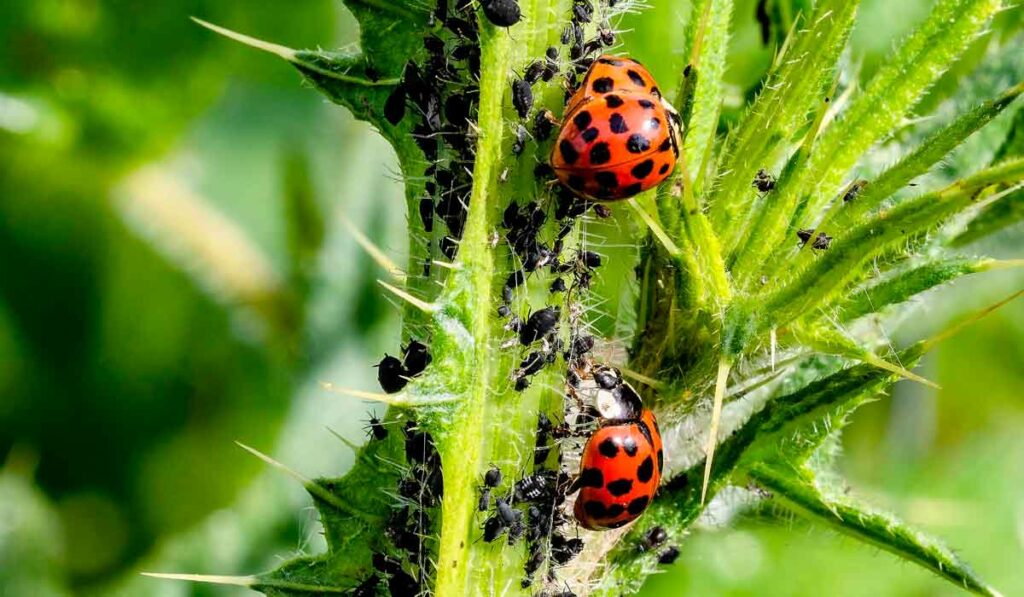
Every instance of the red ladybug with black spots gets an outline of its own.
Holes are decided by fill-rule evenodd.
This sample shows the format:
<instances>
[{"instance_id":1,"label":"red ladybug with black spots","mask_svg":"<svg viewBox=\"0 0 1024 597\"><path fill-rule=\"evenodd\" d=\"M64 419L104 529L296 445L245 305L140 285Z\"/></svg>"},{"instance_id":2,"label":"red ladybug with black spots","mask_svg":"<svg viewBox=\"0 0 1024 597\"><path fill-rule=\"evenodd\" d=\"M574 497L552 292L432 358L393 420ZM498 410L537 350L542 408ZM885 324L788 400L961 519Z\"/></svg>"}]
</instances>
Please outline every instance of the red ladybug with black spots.
<instances>
[{"instance_id":1,"label":"red ladybug with black spots","mask_svg":"<svg viewBox=\"0 0 1024 597\"><path fill-rule=\"evenodd\" d=\"M596 59L586 74L579 88L568 101L559 134L552 151L551 164L559 181L584 198L599 200L615 200L628 198L659 184L671 174L679 157L682 124L677 112L662 96L652 76L642 65L632 59L604 55Z\"/></svg>"},{"instance_id":2,"label":"red ladybug with black spots","mask_svg":"<svg viewBox=\"0 0 1024 597\"><path fill-rule=\"evenodd\" d=\"M643 407L639 396L632 387L623 381L619 372L611 367L597 366L592 374L596 383L595 406L601 417L602 425L589 437L582 454L579 475L574 485L580 489L574 508L575 519L586 529L601 530L618 528L638 518L646 509L657 491L664 465L663 447L659 429L652 411Z\"/></svg>"}]
</instances>

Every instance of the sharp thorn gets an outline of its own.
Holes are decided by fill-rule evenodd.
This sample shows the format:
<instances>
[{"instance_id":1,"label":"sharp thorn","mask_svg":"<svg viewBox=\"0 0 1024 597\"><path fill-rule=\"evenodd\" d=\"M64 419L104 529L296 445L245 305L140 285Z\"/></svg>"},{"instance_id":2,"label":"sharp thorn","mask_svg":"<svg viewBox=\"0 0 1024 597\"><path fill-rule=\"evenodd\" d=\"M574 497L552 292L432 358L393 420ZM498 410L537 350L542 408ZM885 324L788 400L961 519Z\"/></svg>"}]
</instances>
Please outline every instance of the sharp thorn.
<instances>
[{"instance_id":1,"label":"sharp thorn","mask_svg":"<svg viewBox=\"0 0 1024 597\"><path fill-rule=\"evenodd\" d=\"M236 586L251 587L257 583L258 579L253 576L231 576L192 574L141 572L142 576L161 579L174 580Z\"/></svg>"},{"instance_id":2,"label":"sharp thorn","mask_svg":"<svg viewBox=\"0 0 1024 597\"><path fill-rule=\"evenodd\" d=\"M340 217L341 222L359 245L380 267L386 271L400 283L404 283L406 279L406 274L378 247L368 238L343 214Z\"/></svg>"},{"instance_id":3,"label":"sharp thorn","mask_svg":"<svg viewBox=\"0 0 1024 597\"><path fill-rule=\"evenodd\" d=\"M871 353L866 353L862 358L863 361L875 367L891 372L909 380L914 381L935 389L941 389L939 385L902 367L889 362Z\"/></svg>"},{"instance_id":4,"label":"sharp thorn","mask_svg":"<svg viewBox=\"0 0 1024 597\"><path fill-rule=\"evenodd\" d=\"M712 414L705 451L706 457L701 495L701 505L705 503L707 490L709 486L714 454L717 443L718 433L723 401L726 390L728 375L731 368L731 363L723 357L719 362L714 398Z\"/></svg>"},{"instance_id":5,"label":"sharp thorn","mask_svg":"<svg viewBox=\"0 0 1024 597\"><path fill-rule=\"evenodd\" d=\"M683 253L657 222L653 218L634 198L629 198L628 203L650 229L653 234L661 243L671 256L677 257Z\"/></svg>"},{"instance_id":6,"label":"sharp thorn","mask_svg":"<svg viewBox=\"0 0 1024 597\"><path fill-rule=\"evenodd\" d=\"M391 285L379 279L378 283L398 297L404 300L415 307L427 313L434 313L437 309L437 305L423 301L423 300L413 296L404 290Z\"/></svg>"},{"instance_id":7,"label":"sharp thorn","mask_svg":"<svg viewBox=\"0 0 1024 597\"><path fill-rule=\"evenodd\" d=\"M357 85L368 86L393 86L399 83L398 78L381 79L374 81L333 71L319 66L309 61L302 59L299 52L292 48L258 39L211 23L196 17L191 17L192 20L201 26L221 35L250 47L271 53L306 70L314 72L324 77L330 78Z\"/></svg>"}]
</instances>

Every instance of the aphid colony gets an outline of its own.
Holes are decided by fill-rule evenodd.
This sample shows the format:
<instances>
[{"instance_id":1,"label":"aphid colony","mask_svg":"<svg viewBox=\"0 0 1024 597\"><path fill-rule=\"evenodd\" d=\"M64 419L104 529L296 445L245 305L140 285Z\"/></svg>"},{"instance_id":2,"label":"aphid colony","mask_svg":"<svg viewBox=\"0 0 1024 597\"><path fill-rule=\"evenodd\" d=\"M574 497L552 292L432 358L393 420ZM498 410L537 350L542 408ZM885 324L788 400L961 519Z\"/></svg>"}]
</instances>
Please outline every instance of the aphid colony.
<instances>
[{"instance_id":1,"label":"aphid colony","mask_svg":"<svg viewBox=\"0 0 1024 597\"><path fill-rule=\"evenodd\" d=\"M537 573L546 566L548 587L557 586L556 571L581 552L585 544L570 524L593 530L618 528L640 517L654 497L664 469L664 452L656 419L616 368L595 363L590 355L596 340L581 330L581 301L603 259L585 246L565 247L578 219L591 208L599 219L612 215L602 201L627 198L657 185L671 174L679 155L682 134L680 118L662 96L650 73L635 60L607 55L594 56L616 41L607 20L595 25L595 13L605 13L615 0L596 5L590 0L573 0L569 20L561 39L571 62L563 66L558 47L549 47L542 58L530 62L511 86L511 103L521 122L514 123L510 152L523 156L531 140L544 143L557 131L552 147L534 170L539 177L554 175L560 184L535 199L509 202L491 246L504 238L514 266L504 283L497 312L510 336L504 348L521 347L523 354L509 381L517 392L528 389L532 378L561 357L566 366L566 409L557 416L539 415L532 472L512 478L493 465L483 475L477 507L481 515L480 541L513 545L525 540L528 553L522 587L531 586ZM411 126L412 137L428 162L418 211L426 237L450 260L455 260L468 211L472 186L481 59L476 9L497 27L510 27L522 19L518 0L439 0L430 20L431 32L424 39L424 60L407 62L400 82L387 99L383 114L393 126ZM432 534L432 519L444 491L440 457L429 434L408 419L403 430L408 468L395 489L399 504L388 521L386 536L399 554L376 553L373 572L353 593L372 596L383 582L393 595L422 593L433 567L424 544ZM397 393L428 367L433 359L426 344L412 339L398 357L386 355L378 365L378 380L385 393ZM533 277L545 273L551 277L547 287L555 302L522 314L514 311L515 294ZM560 122L549 109L534 110L533 85L551 80L563 73L567 103ZM638 549L657 553L659 562L670 563L679 555L676 547L662 548L668 536L656 526L646 533ZM371 416L367 429L375 442L388 439L387 423ZM596 28L596 38L585 40L585 27ZM568 335L562 333L562 316L568 312ZM447 229L435 233L435 215ZM423 275L430 274L428 256ZM575 494L571 516L566 512Z\"/></svg>"},{"instance_id":2,"label":"aphid colony","mask_svg":"<svg viewBox=\"0 0 1024 597\"><path fill-rule=\"evenodd\" d=\"M415 595L425 593L434 564L429 555L429 546L424 544L434 533L431 515L435 512L443 495L443 487L440 456L429 433L418 428L414 421L406 421L403 430L405 459L407 467L398 482L396 497L398 501L387 522L385 536L395 549L374 553L372 559L373 572L352 590L352 595L369 596L378 595L377 589L383 584L390 595ZM387 424L371 416L367 429L374 441L385 441L389 436Z\"/></svg>"}]
</instances>

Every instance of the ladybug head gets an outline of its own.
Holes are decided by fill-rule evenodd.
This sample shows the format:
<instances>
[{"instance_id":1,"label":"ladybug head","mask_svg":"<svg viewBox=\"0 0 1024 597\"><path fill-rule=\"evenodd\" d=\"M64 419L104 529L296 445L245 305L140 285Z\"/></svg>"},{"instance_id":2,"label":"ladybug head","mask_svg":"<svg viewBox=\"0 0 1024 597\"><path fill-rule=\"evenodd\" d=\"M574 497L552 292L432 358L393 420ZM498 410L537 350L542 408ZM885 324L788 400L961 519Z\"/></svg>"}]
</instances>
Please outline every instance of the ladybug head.
<instances>
[{"instance_id":1,"label":"ladybug head","mask_svg":"<svg viewBox=\"0 0 1024 597\"><path fill-rule=\"evenodd\" d=\"M612 367L600 365L594 368L593 375L597 386L595 394L594 405L602 418L607 420L622 421L631 421L639 419L643 410L642 400L635 390L627 383L623 379L619 370Z\"/></svg>"},{"instance_id":2,"label":"ladybug head","mask_svg":"<svg viewBox=\"0 0 1024 597\"><path fill-rule=\"evenodd\" d=\"M662 96L661 102L668 116L670 127L670 137L677 156L683 139L684 126L682 118L678 111L675 108L666 98Z\"/></svg>"}]
</instances>

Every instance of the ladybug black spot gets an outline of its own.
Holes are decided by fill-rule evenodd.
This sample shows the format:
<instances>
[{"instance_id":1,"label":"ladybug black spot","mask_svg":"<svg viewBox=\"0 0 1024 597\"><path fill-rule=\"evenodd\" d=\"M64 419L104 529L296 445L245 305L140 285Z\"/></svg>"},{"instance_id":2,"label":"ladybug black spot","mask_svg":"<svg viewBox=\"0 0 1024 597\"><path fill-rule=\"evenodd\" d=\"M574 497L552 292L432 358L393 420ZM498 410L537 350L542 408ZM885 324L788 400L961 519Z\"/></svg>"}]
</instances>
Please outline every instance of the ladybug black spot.
<instances>
[{"instance_id":1,"label":"ladybug black spot","mask_svg":"<svg viewBox=\"0 0 1024 597\"><path fill-rule=\"evenodd\" d=\"M618 181L614 172L606 171L595 173L595 180L602 188L609 189L615 189L618 185Z\"/></svg>"},{"instance_id":2,"label":"ladybug black spot","mask_svg":"<svg viewBox=\"0 0 1024 597\"><path fill-rule=\"evenodd\" d=\"M564 162L569 165L573 164L579 159L579 154L573 146L571 142L563 139L559 145L559 152Z\"/></svg>"},{"instance_id":3,"label":"ladybug black spot","mask_svg":"<svg viewBox=\"0 0 1024 597\"><path fill-rule=\"evenodd\" d=\"M655 103L647 99L641 99L637 101L641 107L645 109L652 109L655 107Z\"/></svg>"},{"instance_id":4,"label":"ladybug black spot","mask_svg":"<svg viewBox=\"0 0 1024 597\"><path fill-rule=\"evenodd\" d=\"M570 175L568 179L568 184L571 189L578 191L582 191L585 187L585 181L583 177L576 175Z\"/></svg>"},{"instance_id":5,"label":"ladybug black spot","mask_svg":"<svg viewBox=\"0 0 1024 597\"><path fill-rule=\"evenodd\" d=\"M629 479L619 479L608 483L606 487L609 493L610 493L614 496L619 497L626 495L632 490L633 482Z\"/></svg>"},{"instance_id":6,"label":"ladybug black spot","mask_svg":"<svg viewBox=\"0 0 1024 597\"><path fill-rule=\"evenodd\" d=\"M670 167L670 165L666 163L662 165L659 169L659 175L663 175L667 173Z\"/></svg>"},{"instance_id":7,"label":"ladybug black spot","mask_svg":"<svg viewBox=\"0 0 1024 597\"><path fill-rule=\"evenodd\" d=\"M631 81L636 85L644 89L646 86L645 82L642 76L634 70L630 69L626 72Z\"/></svg>"},{"instance_id":8,"label":"ladybug black spot","mask_svg":"<svg viewBox=\"0 0 1024 597\"><path fill-rule=\"evenodd\" d=\"M635 440L631 437L627 437L623 442L623 449L628 456L632 457L636 455L638 450L638 447Z\"/></svg>"},{"instance_id":9,"label":"ladybug black spot","mask_svg":"<svg viewBox=\"0 0 1024 597\"><path fill-rule=\"evenodd\" d=\"M650 147L650 141L644 134L636 133L629 137L626 145L629 152L639 154L647 151Z\"/></svg>"},{"instance_id":10,"label":"ladybug black spot","mask_svg":"<svg viewBox=\"0 0 1024 597\"><path fill-rule=\"evenodd\" d=\"M660 152L664 152L668 151L672 148L672 144L670 139L666 139L666 140L662 142L658 149Z\"/></svg>"},{"instance_id":11,"label":"ladybug black spot","mask_svg":"<svg viewBox=\"0 0 1024 597\"><path fill-rule=\"evenodd\" d=\"M654 163L650 158L632 167L631 174L638 179L644 179L653 171Z\"/></svg>"},{"instance_id":12,"label":"ladybug black spot","mask_svg":"<svg viewBox=\"0 0 1024 597\"><path fill-rule=\"evenodd\" d=\"M646 129L653 131L658 130L660 127L661 123L660 119L656 118L651 118L646 125Z\"/></svg>"},{"instance_id":13,"label":"ladybug black spot","mask_svg":"<svg viewBox=\"0 0 1024 597\"><path fill-rule=\"evenodd\" d=\"M595 80L592 84L592 90L596 93L600 93L602 94L610 92L614 87L614 80L609 77L602 77Z\"/></svg>"},{"instance_id":14,"label":"ladybug black spot","mask_svg":"<svg viewBox=\"0 0 1024 597\"><path fill-rule=\"evenodd\" d=\"M589 517L596 518L603 518L607 517L607 511L603 503L595 500L591 500L584 503L584 510Z\"/></svg>"},{"instance_id":15,"label":"ladybug black spot","mask_svg":"<svg viewBox=\"0 0 1024 597\"><path fill-rule=\"evenodd\" d=\"M605 97L606 105L610 108L614 109L619 107L623 105L624 102L618 95L610 94ZM640 100L643 101L648 101L646 100Z\"/></svg>"},{"instance_id":16,"label":"ladybug black spot","mask_svg":"<svg viewBox=\"0 0 1024 597\"><path fill-rule=\"evenodd\" d=\"M606 516L610 518L614 518L622 515L625 511L625 507L620 504L613 504L606 508Z\"/></svg>"},{"instance_id":17,"label":"ladybug black spot","mask_svg":"<svg viewBox=\"0 0 1024 597\"><path fill-rule=\"evenodd\" d=\"M653 477L654 465L653 461L649 455L640 465L637 469L637 479L646 484Z\"/></svg>"},{"instance_id":18,"label":"ladybug black spot","mask_svg":"<svg viewBox=\"0 0 1024 597\"><path fill-rule=\"evenodd\" d=\"M629 503L627 510L631 515L637 516L645 510L649 502L649 496L642 496L637 498L636 498Z\"/></svg>"},{"instance_id":19,"label":"ladybug black spot","mask_svg":"<svg viewBox=\"0 0 1024 597\"><path fill-rule=\"evenodd\" d=\"M591 165L602 165L610 161L611 157L611 153L608 144L604 142L599 142L591 148L589 156Z\"/></svg>"},{"instance_id":20,"label":"ladybug black spot","mask_svg":"<svg viewBox=\"0 0 1024 597\"><path fill-rule=\"evenodd\" d=\"M609 123L611 131L616 134L628 132L628 127L624 118L620 113L613 113L609 119Z\"/></svg>"},{"instance_id":21,"label":"ladybug black spot","mask_svg":"<svg viewBox=\"0 0 1024 597\"><path fill-rule=\"evenodd\" d=\"M578 483L579 487L584 487L601 488L604 484L604 480L602 470L595 468L586 468L581 472Z\"/></svg>"},{"instance_id":22,"label":"ladybug black spot","mask_svg":"<svg viewBox=\"0 0 1024 597\"><path fill-rule=\"evenodd\" d=\"M615 458L618 453L618 447L612 438L607 438L599 444L598 449L602 455L608 458Z\"/></svg>"},{"instance_id":23,"label":"ladybug black spot","mask_svg":"<svg viewBox=\"0 0 1024 597\"><path fill-rule=\"evenodd\" d=\"M639 193L642 191L642 187L641 183L635 183L628 186L623 189L622 197L630 197Z\"/></svg>"},{"instance_id":24,"label":"ladybug black spot","mask_svg":"<svg viewBox=\"0 0 1024 597\"><path fill-rule=\"evenodd\" d=\"M588 128L592 121L592 116L588 110L582 110L576 114L573 118L573 122L578 130L583 130Z\"/></svg>"},{"instance_id":25,"label":"ladybug black spot","mask_svg":"<svg viewBox=\"0 0 1024 597\"><path fill-rule=\"evenodd\" d=\"M659 475L663 472L664 464L664 457L663 450L659 449L657 455Z\"/></svg>"},{"instance_id":26,"label":"ladybug black spot","mask_svg":"<svg viewBox=\"0 0 1024 597\"><path fill-rule=\"evenodd\" d=\"M581 135L584 140L588 143L593 142L599 135L599 131L596 127L592 127L585 130Z\"/></svg>"}]
</instances>

